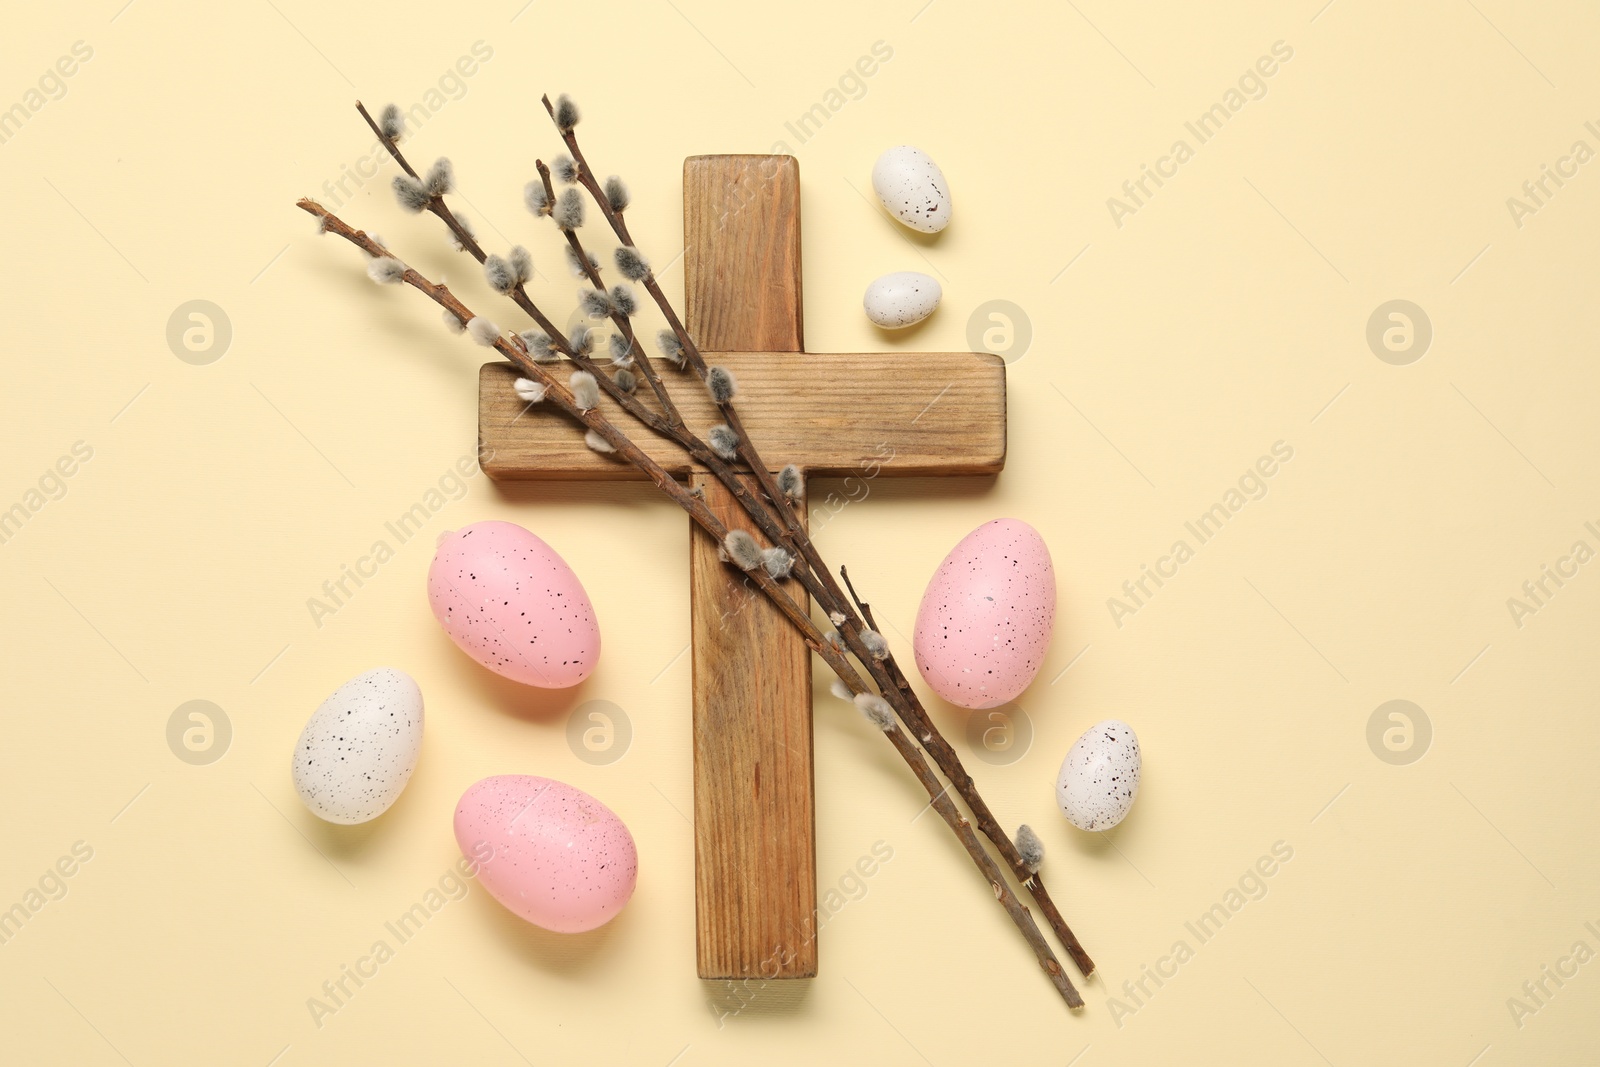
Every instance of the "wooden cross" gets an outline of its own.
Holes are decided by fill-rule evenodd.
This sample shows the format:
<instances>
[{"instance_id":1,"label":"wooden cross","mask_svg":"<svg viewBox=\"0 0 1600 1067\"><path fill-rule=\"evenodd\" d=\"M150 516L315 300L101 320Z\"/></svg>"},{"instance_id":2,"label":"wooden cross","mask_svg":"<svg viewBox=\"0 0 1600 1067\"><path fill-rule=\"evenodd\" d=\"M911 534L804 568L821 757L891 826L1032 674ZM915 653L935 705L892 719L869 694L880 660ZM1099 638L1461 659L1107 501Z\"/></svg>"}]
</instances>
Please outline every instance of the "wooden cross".
<instances>
[{"instance_id":1,"label":"wooden cross","mask_svg":"<svg viewBox=\"0 0 1600 1067\"><path fill-rule=\"evenodd\" d=\"M811 354L803 352L799 169L792 156L693 156L685 161L685 324L710 364L730 367L742 382L738 405L748 433L769 463L794 463L809 475L855 477L997 474L1005 458L1005 378L1000 358L972 353ZM716 543L691 524L695 848L698 970L702 979L798 978L816 975L817 929L810 652L801 639L740 573L718 560ZM591 451L563 419L525 413L511 386L516 373L508 363L485 364L480 375L479 430L487 474L497 480L641 478L636 469ZM673 445L640 428L629 435L662 466L703 490L707 504L729 525L755 530L730 492ZM687 423L703 437L720 418L699 383L678 384L664 368ZM633 421L606 399L608 414L625 426ZM789 591L804 603L804 593L792 579Z\"/></svg>"}]
</instances>

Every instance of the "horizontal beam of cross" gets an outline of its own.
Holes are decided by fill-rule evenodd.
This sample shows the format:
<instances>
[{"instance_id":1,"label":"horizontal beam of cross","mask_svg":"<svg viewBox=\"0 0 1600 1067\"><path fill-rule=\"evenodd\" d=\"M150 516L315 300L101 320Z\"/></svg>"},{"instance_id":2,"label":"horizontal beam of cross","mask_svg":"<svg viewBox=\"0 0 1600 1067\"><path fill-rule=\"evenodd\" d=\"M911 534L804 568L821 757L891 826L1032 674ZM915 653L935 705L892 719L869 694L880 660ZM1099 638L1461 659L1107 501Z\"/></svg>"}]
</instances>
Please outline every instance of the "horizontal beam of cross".
<instances>
[{"instance_id":1,"label":"horizontal beam of cross","mask_svg":"<svg viewBox=\"0 0 1600 1067\"><path fill-rule=\"evenodd\" d=\"M999 357L978 353L783 354L743 352L705 355L711 364L727 366L742 380L738 409L747 431L769 463L794 463L814 475L848 475L869 467L881 468L880 476L998 474L1005 460L1005 371ZM638 469L589 450L568 421L557 412L523 404L510 386L517 374L509 364L485 364L480 372L479 429L484 471L497 480L641 479ZM700 385L668 379L686 422L703 438L719 417ZM631 436L669 472L686 475L692 466L679 448L642 429ZM632 422L608 397L600 403L621 425ZM663 365L664 376L678 373Z\"/></svg>"}]
</instances>

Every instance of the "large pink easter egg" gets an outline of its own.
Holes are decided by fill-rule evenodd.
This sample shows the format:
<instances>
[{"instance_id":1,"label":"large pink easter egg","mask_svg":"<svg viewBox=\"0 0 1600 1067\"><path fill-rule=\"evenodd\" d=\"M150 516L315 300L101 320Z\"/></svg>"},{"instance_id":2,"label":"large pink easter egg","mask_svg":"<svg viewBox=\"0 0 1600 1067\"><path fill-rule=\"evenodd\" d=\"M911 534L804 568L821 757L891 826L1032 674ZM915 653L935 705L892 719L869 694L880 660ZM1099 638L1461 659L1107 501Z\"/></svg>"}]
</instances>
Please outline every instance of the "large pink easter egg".
<instances>
[{"instance_id":1,"label":"large pink easter egg","mask_svg":"<svg viewBox=\"0 0 1600 1067\"><path fill-rule=\"evenodd\" d=\"M611 920L629 900L636 885L637 855L634 840L621 819L594 797L565 783L537 776L503 774L478 781L461 798L454 816L454 834L464 855L483 858L477 878L495 899L521 918L546 929L567 934L591 930Z\"/></svg>"},{"instance_id":2,"label":"large pink easter egg","mask_svg":"<svg viewBox=\"0 0 1600 1067\"><path fill-rule=\"evenodd\" d=\"M1052 636L1056 602L1055 580L1049 551L1040 535L1027 523L1014 519L999 519L984 524L965 537L944 559L925 591L917 618L913 643L916 662L922 676L942 699L969 709L995 708L1013 700L1028 687L1042 664Z\"/></svg>"},{"instance_id":3,"label":"large pink easter egg","mask_svg":"<svg viewBox=\"0 0 1600 1067\"><path fill-rule=\"evenodd\" d=\"M428 592L433 613L453 641L481 665L521 683L548 688L576 686L591 674L600 652L600 635L591 603L576 575L554 549L520 525L486 520L442 536L428 573Z\"/></svg>"}]
</instances>

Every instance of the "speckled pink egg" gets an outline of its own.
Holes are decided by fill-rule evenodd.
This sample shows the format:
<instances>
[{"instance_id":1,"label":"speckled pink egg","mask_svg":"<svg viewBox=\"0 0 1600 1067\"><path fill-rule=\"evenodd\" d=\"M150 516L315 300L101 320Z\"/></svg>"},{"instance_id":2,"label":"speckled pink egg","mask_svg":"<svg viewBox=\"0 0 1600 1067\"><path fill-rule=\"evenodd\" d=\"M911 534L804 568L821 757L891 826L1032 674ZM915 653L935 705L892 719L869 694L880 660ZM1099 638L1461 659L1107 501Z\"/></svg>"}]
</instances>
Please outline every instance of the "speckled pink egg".
<instances>
[{"instance_id":1,"label":"speckled pink egg","mask_svg":"<svg viewBox=\"0 0 1600 1067\"><path fill-rule=\"evenodd\" d=\"M1052 636L1057 593L1049 550L1036 530L1018 519L1000 519L986 523L969 534L949 553L928 585L918 613L913 644L916 663L924 679L940 697L953 704L972 709L994 708L1016 699L1030 684L1042 664Z\"/></svg>"},{"instance_id":2,"label":"speckled pink egg","mask_svg":"<svg viewBox=\"0 0 1600 1067\"><path fill-rule=\"evenodd\" d=\"M564 934L594 930L616 916L631 897L636 884L637 854L633 838L620 818L596 798L565 783L537 776L503 775L483 779L465 791L454 815L454 834L465 857L489 857L481 863L478 880L496 900L520 917L543 928Z\"/></svg>"},{"instance_id":3,"label":"speckled pink egg","mask_svg":"<svg viewBox=\"0 0 1600 1067\"><path fill-rule=\"evenodd\" d=\"M520 683L547 688L564 688L579 684L591 674L600 653L600 635L591 602L574 572L553 548L525 528L509 522L483 521L441 536L428 573L428 591L433 613L453 641L481 665Z\"/></svg>"}]
</instances>

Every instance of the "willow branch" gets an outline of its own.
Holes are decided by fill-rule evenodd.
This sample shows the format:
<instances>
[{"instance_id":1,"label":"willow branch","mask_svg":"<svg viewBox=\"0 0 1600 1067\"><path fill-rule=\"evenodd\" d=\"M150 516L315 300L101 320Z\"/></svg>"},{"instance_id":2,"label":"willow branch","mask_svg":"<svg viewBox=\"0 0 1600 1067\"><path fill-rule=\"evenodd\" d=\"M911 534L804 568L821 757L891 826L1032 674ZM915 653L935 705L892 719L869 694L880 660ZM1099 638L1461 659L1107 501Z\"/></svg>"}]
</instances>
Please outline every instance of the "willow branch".
<instances>
[{"instance_id":1,"label":"willow branch","mask_svg":"<svg viewBox=\"0 0 1600 1067\"><path fill-rule=\"evenodd\" d=\"M461 223L444 202L442 197L434 196L427 209L444 221L460 243L481 262L485 255L474 234ZM389 137L371 116L359 100L355 106L379 140L410 177L417 178L418 174L404 158L393 138Z\"/></svg>"},{"instance_id":2,"label":"willow branch","mask_svg":"<svg viewBox=\"0 0 1600 1067\"><path fill-rule=\"evenodd\" d=\"M566 337L529 296L520 282L506 295L543 330L566 358L593 375L603 390L622 408L658 435L681 446L690 457L713 473L757 523L769 541L794 552L781 523L771 516L727 463L686 426L667 393L657 371L635 338L631 348L642 371L663 403L664 415L651 411L601 369L597 362L573 348ZM428 209L442 220L463 250L481 265L487 256L458 218L447 209L442 196L431 197ZM388 136L358 100L357 110L397 164L414 178L418 174L394 139ZM540 161L537 165L548 203L554 205L555 195L548 168ZM574 247L585 267L588 262L580 243ZM603 288L596 273L589 280L598 288Z\"/></svg>"},{"instance_id":3,"label":"willow branch","mask_svg":"<svg viewBox=\"0 0 1600 1067\"><path fill-rule=\"evenodd\" d=\"M785 529L781 541L819 581L806 583L808 590L830 614L845 618L838 631L851 651L865 665L908 728L913 730L969 807L986 837L992 841L1017 879L1029 889L1056 934L1086 978L1094 972L1094 964L1049 897L1037 872L1029 871L1010 835L1000 826L953 747L934 724L896 664L875 660L859 635L865 623L840 588L812 542L804 521L775 483L770 466L760 456L731 401L720 406L729 427L737 437L740 457L751 471ZM578 169L578 177L622 244L634 244L622 213L614 210L583 154L573 129L563 129L557 128ZM642 281L684 349L688 364L703 382L710 371L706 361L651 272ZM548 95L542 100L553 121L556 113Z\"/></svg>"},{"instance_id":4,"label":"willow branch","mask_svg":"<svg viewBox=\"0 0 1600 1067\"><path fill-rule=\"evenodd\" d=\"M683 419L654 366L652 360L639 343L635 335L631 319L614 308L610 319L628 342L631 354L658 399L668 423L677 426L683 426ZM562 229L563 234L579 268L595 290L605 294L606 287L575 229ZM545 189L547 202L554 205L555 195L549 168L542 160L536 160L536 167Z\"/></svg>"},{"instance_id":5,"label":"willow branch","mask_svg":"<svg viewBox=\"0 0 1600 1067\"><path fill-rule=\"evenodd\" d=\"M1019 854L1014 862L1008 855L1007 860L1013 867L1013 873L1028 889L1083 975L1087 977L1094 973L1094 964L1051 898L1038 871L1029 872ZM924 746L939 745L948 752L945 759L935 747L929 749L935 760L967 802L985 835L995 841L997 836L1009 841L953 750L938 731L931 731L932 737L924 737ZM851 597L868 626L878 629L870 604L859 597L844 566L839 570ZM895 687L915 700L909 681L891 654L885 662Z\"/></svg>"}]
</instances>

